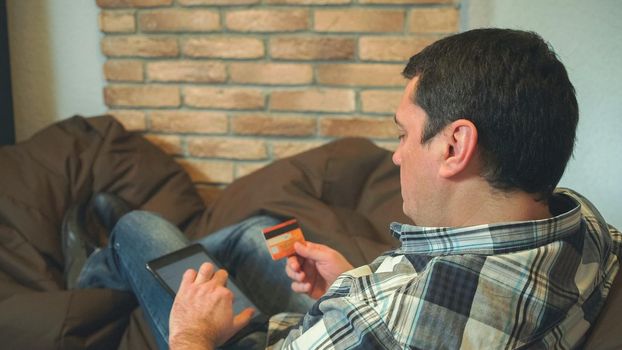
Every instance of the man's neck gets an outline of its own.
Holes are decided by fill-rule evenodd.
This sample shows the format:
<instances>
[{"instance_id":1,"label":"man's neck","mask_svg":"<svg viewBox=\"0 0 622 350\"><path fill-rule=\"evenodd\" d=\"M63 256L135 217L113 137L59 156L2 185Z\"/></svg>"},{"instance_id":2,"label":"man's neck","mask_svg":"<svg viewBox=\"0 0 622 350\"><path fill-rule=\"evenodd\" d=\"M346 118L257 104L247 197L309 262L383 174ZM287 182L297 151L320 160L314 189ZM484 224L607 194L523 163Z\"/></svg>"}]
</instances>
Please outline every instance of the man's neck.
<instances>
[{"instance_id":1,"label":"man's neck","mask_svg":"<svg viewBox=\"0 0 622 350\"><path fill-rule=\"evenodd\" d=\"M460 227L508 222L538 220L552 217L547 201L537 201L535 196L521 191L503 192L491 189L487 183L476 186L470 191L455 192L450 195L445 212L448 214L444 219L453 227Z\"/></svg>"}]
</instances>

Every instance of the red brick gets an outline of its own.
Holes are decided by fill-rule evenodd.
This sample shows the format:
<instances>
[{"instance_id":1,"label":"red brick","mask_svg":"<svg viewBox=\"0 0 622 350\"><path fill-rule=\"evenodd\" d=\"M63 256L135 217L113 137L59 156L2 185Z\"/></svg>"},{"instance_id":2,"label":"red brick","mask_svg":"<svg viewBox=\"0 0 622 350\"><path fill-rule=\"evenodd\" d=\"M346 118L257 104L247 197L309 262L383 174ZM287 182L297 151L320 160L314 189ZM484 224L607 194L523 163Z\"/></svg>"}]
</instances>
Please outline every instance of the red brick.
<instances>
[{"instance_id":1,"label":"red brick","mask_svg":"<svg viewBox=\"0 0 622 350\"><path fill-rule=\"evenodd\" d=\"M254 84L308 84L312 82L313 75L312 66L307 64L268 63L243 62L239 63L231 63L229 67L231 82L237 83Z\"/></svg>"},{"instance_id":2,"label":"red brick","mask_svg":"<svg viewBox=\"0 0 622 350\"><path fill-rule=\"evenodd\" d=\"M230 161L212 161L200 160L178 159L176 161L181 165L188 174L193 182L198 183L229 183L233 181L234 164Z\"/></svg>"},{"instance_id":3,"label":"red brick","mask_svg":"<svg viewBox=\"0 0 622 350\"><path fill-rule=\"evenodd\" d=\"M264 141L251 139L241 139L215 138L212 137L208 138L188 138L188 149L190 154L198 157L221 158L230 159L255 160L266 159L267 155L266 146Z\"/></svg>"},{"instance_id":4,"label":"red brick","mask_svg":"<svg viewBox=\"0 0 622 350\"><path fill-rule=\"evenodd\" d=\"M120 11L102 11L99 16L99 25L102 32L111 33L126 33L135 32L136 26L134 12Z\"/></svg>"},{"instance_id":5,"label":"red brick","mask_svg":"<svg viewBox=\"0 0 622 350\"><path fill-rule=\"evenodd\" d=\"M352 3L352 0L265 0L265 4L276 5L329 5L344 4L348 4Z\"/></svg>"},{"instance_id":6,"label":"red brick","mask_svg":"<svg viewBox=\"0 0 622 350\"><path fill-rule=\"evenodd\" d=\"M226 69L225 65L220 62L211 62L201 61L185 60L183 61L172 61L150 62L147 66L147 70L149 79L154 81L171 82L191 82L216 83L225 82L227 78Z\"/></svg>"},{"instance_id":7,"label":"red brick","mask_svg":"<svg viewBox=\"0 0 622 350\"><path fill-rule=\"evenodd\" d=\"M97 0L96 2L99 7L104 8L127 8L131 7L142 8L165 6L171 5L173 0Z\"/></svg>"},{"instance_id":8,"label":"red brick","mask_svg":"<svg viewBox=\"0 0 622 350\"><path fill-rule=\"evenodd\" d=\"M376 36L372 37L361 37L359 40L359 56L361 60L378 61L397 61L404 62L430 44L439 39L438 37L397 37Z\"/></svg>"},{"instance_id":9,"label":"red brick","mask_svg":"<svg viewBox=\"0 0 622 350\"><path fill-rule=\"evenodd\" d=\"M452 33L458 31L459 17L459 10L453 7L446 7L442 8L424 8L411 10L409 24L408 23L409 32L414 33Z\"/></svg>"},{"instance_id":10,"label":"red brick","mask_svg":"<svg viewBox=\"0 0 622 350\"><path fill-rule=\"evenodd\" d=\"M394 114L396 111L402 97L403 91L399 90L367 90L360 93L361 99L362 111L368 113L387 113Z\"/></svg>"},{"instance_id":11,"label":"red brick","mask_svg":"<svg viewBox=\"0 0 622 350\"><path fill-rule=\"evenodd\" d=\"M318 36L312 37L286 36L288 37L274 37L270 39L270 54L273 59L313 60L350 60L354 59L356 44L355 40L351 38L333 37Z\"/></svg>"},{"instance_id":12,"label":"red brick","mask_svg":"<svg viewBox=\"0 0 622 350\"><path fill-rule=\"evenodd\" d=\"M162 135L148 134L144 136L145 138L159 148L164 152L170 155L182 155L183 151L181 143L181 137L174 135Z\"/></svg>"},{"instance_id":13,"label":"red brick","mask_svg":"<svg viewBox=\"0 0 622 350\"><path fill-rule=\"evenodd\" d=\"M244 110L263 109L264 105L264 98L262 90L258 89L226 88L188 87L185 90L185 104L194 107L225 109L237 109Z\"/></svg>"},{"instance_id":14,"label":"red brick","mask_svg":"<svg viewBox=\"0 0 622 350\"><path fill-rule=\"evenodd\" d=\"M250 174L264 167L270 163L267 162L247 162L243 163L238 163L236 164L236 168L235 175L236 179Z\"/></svg>"},{"instance_id":15,"label":"red brick","mask_svg":"<svg viewBox=\"0 0 622 350\"><path fill-rule=\"evenodd\" d=\"M168 86L141 85L123 86L113 85L104 88L105 101L108 106L129 107L176 107L180 105L180 93L178 87Z\"/></svg>"},{"instance_id":16,"label":"red brick","mask_svg":"<svg viewBox=\"0 0 622 350\"><path fill-rule=\"evenodd\" d=\"M144 74L143 69L143 65L142 61L130 60L109 60L104 63L104 75L108 81L130 81L139 82L144 80L143 78Z\"/></svg>"},{"instance_id":17,"label":"red brick","mask_svg":"<svg viewBox=\"0 0 622 350\"><path fill-rule=\"evenodd\" d=\"M102 43L102 51L106 56L119 57L137 56L138 57L174 57L179 54L179 50L176 39L172 38L135 36L108 36L103 38Z\"/></svg>"},{"instance_id":18,"label":"red brick","mask_svg":"<svg viewBox=\"0 0 622 350\"><path fill-rule=\"evenodd\" d=\"M240 5L257 4L262 0L178 0L178 3L183 6L207 5L231 6Z\"/></svg>"},{"instance_id":19,"label":"red brick","mask_svg":"<svg viewBox=\"0 0 622 350\"><path fill-rule=\"evenodd\" d=\"M305 9L267 10L264 9L260 10L241 10L231 11L226 14L226 25L229 30L247 32L271 32L294 31L306 30L309 25L309 11Z\"/></svg>"},{"instance_id":20,"label":"red brick","mask_svg":"<svg viewBox=\"0 0 622 350\"><path fill-rule=\"evenodd\" d=\"M370 86L404 86L406 82L401 73L403 69L403 64L326 64L317 66L317 79L318 83L328 85Z\"/></svg>"},{"instance_id":21,"label":"red brick","mask_svg":"<svg viewBox=\"0 0 622 350\"><path fill-rule=\"evenodd\" d=\"M382 138L392 138L397 137L397 130L392 117L381 118L351 117L324 117L320 119L320 131L321 135L337 137L359 137Z\"/></svg>"},{"instance_id":22,"label":"red brick","mask_svg":"<svg viewBox=\"0 0 622 350\"><path fill-rule=\"evenodd\" d=\"M146 119L145 112L141 111L133 110L111 110L107 112L113 116L116 120L120 122L126 130L131 131L144 131L146 128Z\"/></svg>"},{"instance_id":23,"label":"red brick","mask_svg":"<svg viewBox=\"0 0 622 350\"><path fill-rule=\"evenodd\" d=\"M371 9L360 9L354 8L352 9L344 9L316 10L314 16L314 27L315 31L324 32L402 32L404 23L405 12L401 10Z\"/></svg>"},{"instance_id":24,"label":"red brick","mask_svg":"<svg viewBox=\"0 0 622 350\"><path fill-rule=\"evenodd\" d=\"M289 136L309 136L315 134L316 130L316 120L314 117L296 116L276 116L261 114L254 114L250 115L237 115L232 120L232 129L235 134L246 135L266 135Z\"/></svg>"},{"instance_id":25,"label":"red brick","mask_svg":"<svg viewBox=\"0 0 622 350\"><path fill-rule=\"evenodd\" d=\"M341 89L307 89L303 90L281 90L273 91L271 95L271 110L294 111L313 111L336 112L350 112L354 111L355 105L355 96L353 91Z\"/></svg>"},{"instance_id":26,"label":"red brick","mask_svg":"<svg viewBox=\"0 0 622 350\"><path fill-rule=\"evenodd\" d=\"M220 22L220 16L217 11L193 9L192 10L170 9L164 9L141 13L139 17L139 22L141 30L145 32L197 32L216 31L221 29Z\"/></svg>"},{"instance_id":27,"label":"red brick","mask_svg":"<svg viewBox=\"0 0 622 350\"><path fill-rule=\"evenodd\" d=\"M150 114L151 124L151 129L155 131L172 132L185 133L183 132L198 133L226 133L228 130L228 119L225 113L216 112L188 111L177 110L175 111L155 111Z\"/></svg>"},{"instance_id":28,"label":"red brick","mask_svg":"<svg viewBox=\"0 0 622 350\"><path fill-rule=\"evenodd\" d=\"M238 58L242 59L249 58L259 58L264 56L264 45L262 40L256 38L221 36L210 36L212 37L191 38L185 41L183 45L183 50L184 54L190 57L234 58Z\"/></svg>"}]
</instances>

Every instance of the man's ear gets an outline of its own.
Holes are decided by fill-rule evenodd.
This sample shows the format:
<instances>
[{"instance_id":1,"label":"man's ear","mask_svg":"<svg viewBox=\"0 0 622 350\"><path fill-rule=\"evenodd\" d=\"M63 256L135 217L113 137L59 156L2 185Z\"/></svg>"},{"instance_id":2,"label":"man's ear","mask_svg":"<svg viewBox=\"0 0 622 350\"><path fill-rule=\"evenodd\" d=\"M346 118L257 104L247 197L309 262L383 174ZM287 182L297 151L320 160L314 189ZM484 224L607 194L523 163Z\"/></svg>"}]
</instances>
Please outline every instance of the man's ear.
<instances>
[{"instance_id":1,"label":"man's ear","mask_svg":"<svg viewBox=\"0 0 622 350\"><path fill-rule=\"evenodd\" d=\"M446 178L452 177L466 169L474 157L477 148L478 134L477 129L471 121L464 119L459 119L446 126L444 130L445 151L443 160L439 170L439 175Z\"/></svg>"}]
</instances>

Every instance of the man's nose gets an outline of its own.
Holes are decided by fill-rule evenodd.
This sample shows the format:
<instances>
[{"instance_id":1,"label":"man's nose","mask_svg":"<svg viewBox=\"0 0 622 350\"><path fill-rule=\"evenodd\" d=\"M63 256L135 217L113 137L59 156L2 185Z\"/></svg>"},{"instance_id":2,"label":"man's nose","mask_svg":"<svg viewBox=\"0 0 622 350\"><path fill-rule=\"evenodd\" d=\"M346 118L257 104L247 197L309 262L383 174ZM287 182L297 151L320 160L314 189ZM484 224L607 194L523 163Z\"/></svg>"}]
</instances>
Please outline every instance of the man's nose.
<instances>
[{"instance_id":1,"label":"man's nose","mask_svg":"<svg viewBox=\"0 0 622 350\"><path fill-rule=\"evenodd\" d=\"M393 163L397 166L400 166L401 164L401 155L399 153L399 148L393 153L392 158Z\"/></svg>"}]
</instances>

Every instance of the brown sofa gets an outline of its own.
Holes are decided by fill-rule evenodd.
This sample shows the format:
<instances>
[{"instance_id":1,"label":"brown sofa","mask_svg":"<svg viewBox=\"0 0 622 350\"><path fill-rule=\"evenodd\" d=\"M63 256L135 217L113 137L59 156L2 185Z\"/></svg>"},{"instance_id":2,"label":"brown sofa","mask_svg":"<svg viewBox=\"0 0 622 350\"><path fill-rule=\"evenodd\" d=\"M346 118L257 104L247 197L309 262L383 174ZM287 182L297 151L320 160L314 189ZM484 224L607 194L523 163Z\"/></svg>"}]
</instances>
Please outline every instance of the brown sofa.
<instances>
[{"instance_id":1,"label":"brown sofa","mask_svg":"<svg viewBox=\"0 0 622 350\"><path fill-rule=\"evenodd\" d=\"M126 132L112 117L87 118L75 117L58 123L40 132L24 143L0 148L0 311L0 337L4 349L139 349L156 348L151 335L133 297L129 294L108 290L66 290L62 275L63 265L60 243L60 229L64 212L74 203L88 199L96 192L110 192L121 196L134 207L157 212L180 227L189 238L196 238L254 214L264 213L298 217L307 239L327 243L340 251L355 265L367 262L397 243L389 236L387 228L390 221L409 221L402 215L398 169L392 165L390 153L363 139L344 139L272 164L261 170L236 181L225 189L218 200L205 206L188 177L177 163L138 135ZM615 332L622 310L621 284L618 278L603 312L587 343L588 349L619 349L622 345Z\"/></svg>"}]
</instances>

